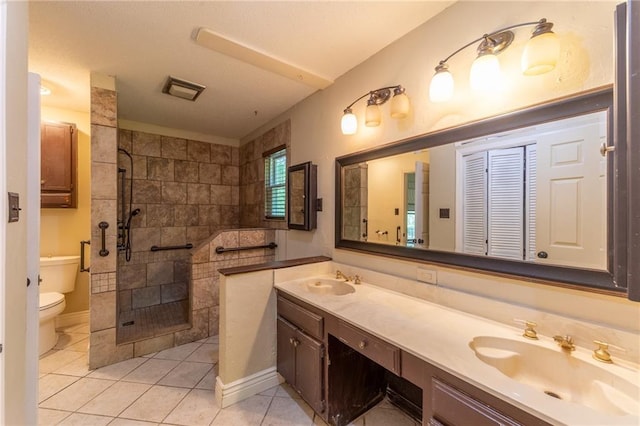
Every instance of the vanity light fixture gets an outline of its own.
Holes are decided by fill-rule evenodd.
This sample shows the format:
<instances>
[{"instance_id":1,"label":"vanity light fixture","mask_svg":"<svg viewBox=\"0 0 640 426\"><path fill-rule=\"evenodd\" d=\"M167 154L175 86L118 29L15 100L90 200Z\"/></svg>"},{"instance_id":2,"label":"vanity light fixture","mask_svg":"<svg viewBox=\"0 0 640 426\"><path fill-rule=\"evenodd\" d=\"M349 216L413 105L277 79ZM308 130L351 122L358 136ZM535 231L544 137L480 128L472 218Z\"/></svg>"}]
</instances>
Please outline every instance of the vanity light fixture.
<instances>
[{"instance_id":1,"label":"vanity light fixture","mask_svg":"<svg viewBox=\"0 0 640 426\"><path fill-rule=\"evenodd\" d=\"M497 55L508 47L514 39L514 34L510 29L526 26L535 25L532 35L526 45L521 58L521 68L524 75L539 75L554 70L559 54L559 42L556 35L550 30L554 25L543 18L538 21L523 23L509 26L485 35L472 41L460 48L444 59L435 67L435 74L430 82L429 95L431 102L446 102L453 96L454 84L453 77L449 70L448 61L454 56L471 45L480 42L477 48L478 54L471 67L470 74L470 85L473 90L483 92L492 92L501 81L500 66Z\"/></svg>"},{"instance_id":2,"label":"vanity light fixture","mask_svg":"<svg viewBox=\"0 0 640 426\"><path fill-rule=\"evenodd\" d=\"M162 90L162 92L173 96L192 101L195 101L201 93L205 90L206 86L196 83L169 76Z\"/></svg>"},{"instance_id":3,"label":"vanity light fixture","mask_svg":"<svg viewBox=\"0 0 640 426\"><path fill-rule=\"evenodd\" d=\"M374 127L380 125L381 121L381 114L379 106L385 103L391 98L391 109L390 113L391 117L397 119L404 118L408 115L410 107L409 99L405 92L405 89L400 85L395 85L381 88L368 92L358 98L345 108L341 123L341 127L343 135L351 135L356 133L358 122L356 115L352 112L352 106L357 102L365 97L369 96L365 114L365 125L369 127ZM391 97L391 90L393 90L393 97Z\"/></svg>"}]
</instances>

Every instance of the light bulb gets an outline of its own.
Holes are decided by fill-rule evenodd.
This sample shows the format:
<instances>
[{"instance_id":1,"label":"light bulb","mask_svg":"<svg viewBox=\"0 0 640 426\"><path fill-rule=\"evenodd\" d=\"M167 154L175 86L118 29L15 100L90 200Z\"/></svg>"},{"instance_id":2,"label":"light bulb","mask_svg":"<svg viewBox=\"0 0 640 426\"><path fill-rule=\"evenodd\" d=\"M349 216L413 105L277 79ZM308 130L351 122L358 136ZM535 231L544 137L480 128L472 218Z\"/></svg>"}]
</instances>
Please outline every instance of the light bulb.
<instances>
[{"instance_id":1,"label":"light bulb","mask_svg":"<svg viewBox=\"0 0 640 426\"><path fill-rule=\"evenodd\" d=\"M474 91L486 93L491 92L499 88L501 78L501 74L499 61L496 55L488 53L478 56L474 61L471 67L470 74L470 86Z\"/></svg>"},{"instance_id":2,"label":"light bulb","mask_svg":"<svg viewBox=\"0 0 640 426\"><path fill-rule=\"evenodd\" d=\"M549 31L541 34L532 36L527 43L523 52L521 60L521 68L524 75L539 75L550 71L555 68L560 51L560 45L557 37L553 32Z\"/></svg>"},{"instance_id":3,"label":"light bulb","mask_svg":"<svg viewBox=\"0 0 640 426\"><path fill-rule=\"evenodd\" d=\"M436 69L436 73L432 78L429 89L429 97L431 101L435 103L448 101L452 98L454 89L454 82L452 74L448 70L448 66L445 64L440 64Z\"/></svg>"},{"instance_id":4,"label":"light bulb","mask_svg":"<svg viewBox=\"0 0 640 426\"><path fill-rule=\"evenodd\" d=\"M350 108L344 109L344 114L341 121L341 130L344 135L352 135L356 133L357 129L357 118Z\"/></svg>"},{"instance_id":5,"label":"light bulb","mask_svg":"<svg viewBox=\"0 0 640 426\"><path fill-rule=\"evenodd\" d=\"M365 125L369 127L375 127L380 125L381 121L381 115L379 107L374 103L369 103L367 106L365 116Z\"/></svg>"},{"instance_id":6,"label":"light bulb","mask_svg":"<svg viewBox=\"0 0 640 426\"><path fill-rule=\"evenodd\" d=\"M394 95L391 100L390 109L390 113L391 117L397 119L406 118L409 113L410 108L410 104L408 96L406 94L404 89L398 86L394 91Z\"/></svg>"}]
</instances>

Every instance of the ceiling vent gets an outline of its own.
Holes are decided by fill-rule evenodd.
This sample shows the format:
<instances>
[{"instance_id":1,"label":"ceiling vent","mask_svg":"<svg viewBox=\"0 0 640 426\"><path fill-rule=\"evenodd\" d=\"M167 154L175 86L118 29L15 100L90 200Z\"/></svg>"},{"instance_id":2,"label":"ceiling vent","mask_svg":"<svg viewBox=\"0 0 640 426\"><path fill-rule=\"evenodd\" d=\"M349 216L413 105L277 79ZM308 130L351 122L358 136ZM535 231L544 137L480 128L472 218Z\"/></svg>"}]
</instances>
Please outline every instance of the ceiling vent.
<instances>
[{"instance_id":1,"label":"ceiling vent","mask_svg":"<svg viewBox=\"0 0 640 426\"><path fill-rule=\"evenodd\" d=\"M163 88L162 92L173 96L192 101L195 101L201 93L205 90L206 86L196 83L169 76Z\"/></svg>"}]
</instances>

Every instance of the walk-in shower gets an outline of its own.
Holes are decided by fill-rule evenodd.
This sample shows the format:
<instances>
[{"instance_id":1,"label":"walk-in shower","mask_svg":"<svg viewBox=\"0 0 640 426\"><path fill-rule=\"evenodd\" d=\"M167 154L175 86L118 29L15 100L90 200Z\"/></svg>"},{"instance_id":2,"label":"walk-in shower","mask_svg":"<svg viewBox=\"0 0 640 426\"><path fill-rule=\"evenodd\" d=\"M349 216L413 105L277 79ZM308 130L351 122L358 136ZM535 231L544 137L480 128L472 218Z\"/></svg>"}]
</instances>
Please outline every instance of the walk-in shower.
<instances>
[{"instance_id":1,"label":"walk-in shower","mask_svg":"<svg viewBox=\"0 0 640 426\"><path fill-rule=\"evenodd\" d=\"M181 246L182 242L173 240L175 231L181 229L175 219L176 203L167 192L175 183L174 168L169 160L164 160L159 149L148 153L140 148L133 148L130 143L118 148L117 245L118 249L117 270L117 340L118 344L146 339L189 327L189 252Z\"/></svg>"}]
</instances>

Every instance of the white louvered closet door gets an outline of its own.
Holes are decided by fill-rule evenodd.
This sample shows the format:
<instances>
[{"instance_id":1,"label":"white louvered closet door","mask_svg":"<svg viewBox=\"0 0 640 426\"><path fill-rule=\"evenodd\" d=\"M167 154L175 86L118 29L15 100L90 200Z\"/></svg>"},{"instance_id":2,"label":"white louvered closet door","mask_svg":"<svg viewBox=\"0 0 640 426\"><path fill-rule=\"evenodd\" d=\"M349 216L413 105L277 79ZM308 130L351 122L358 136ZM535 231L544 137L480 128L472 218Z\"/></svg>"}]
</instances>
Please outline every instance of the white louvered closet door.
<instances>
[{"instance_id":1,"label":"white louvered closet door","mask_svg":"<svg viewBox=\"0 0 640 426\"><path fill-rule=\"evenodd\" d=\"M524 223L523 219L524 209L524 147L506 149L494 150L488 152L488 221L487 238L488 248L487 252L488 256L520 260L524 259Z\"/></svg>"},{"instance_id":2,"label":"white louvered closet door","mask_svg":"<svg viewBox=\"0 0 640 426\"><path fill-rule=\"evenodd\" d=\"M526 199L525 206L525 261L536 261L536 225L537 169L537 144L526 145L525 194Z\"/></svg>"},{"instance_id":3,"label":"white louvered closet door","mask_svg":"<svg viewBox=\"0 0 640 426\"><path fill-rule=\"evenodd\" d=\"M468 254L487 255L487 152L480 152L463 157L463 168L464 172L463 185L463 251Z\"/></svg>"}]
</instances>

